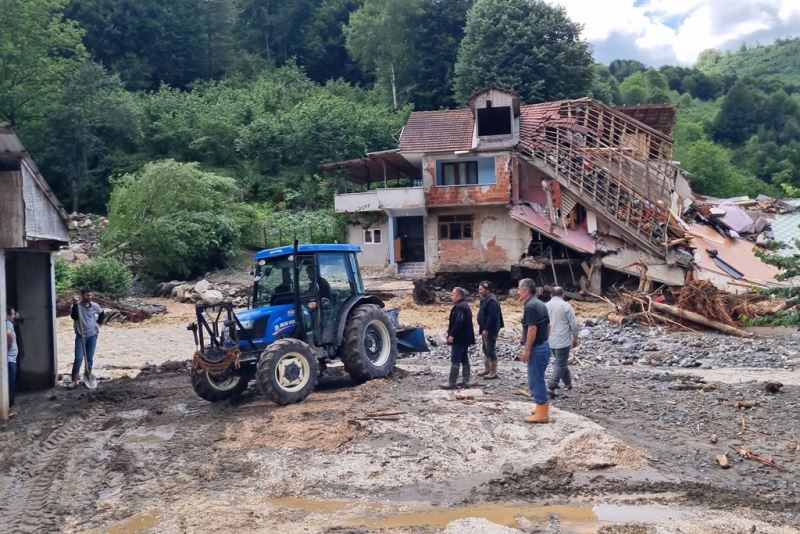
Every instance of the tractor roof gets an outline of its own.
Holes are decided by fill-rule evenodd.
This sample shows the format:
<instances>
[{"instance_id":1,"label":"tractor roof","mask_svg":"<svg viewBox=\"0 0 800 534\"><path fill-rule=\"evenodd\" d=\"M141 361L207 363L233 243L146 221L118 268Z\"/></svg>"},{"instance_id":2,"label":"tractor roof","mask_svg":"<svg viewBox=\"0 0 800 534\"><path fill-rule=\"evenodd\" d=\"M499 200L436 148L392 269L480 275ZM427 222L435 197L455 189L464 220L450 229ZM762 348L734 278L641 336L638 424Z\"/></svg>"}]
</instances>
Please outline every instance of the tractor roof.
<instances>
[{"instance_id":1,"label":"tractor roof","mask_svg":"<svg viewBox=\"0 0 800 534\"><path fill-rule=\"evenodd\" d=\"M298 244L298 252L303 253L344 252L360 252L361 248L357 245L345 244ZM256 260L285 256L292 254L295 251L293 245L287 245L285 246L262 250L255 254Z\"/></svg>"}]
</instances>

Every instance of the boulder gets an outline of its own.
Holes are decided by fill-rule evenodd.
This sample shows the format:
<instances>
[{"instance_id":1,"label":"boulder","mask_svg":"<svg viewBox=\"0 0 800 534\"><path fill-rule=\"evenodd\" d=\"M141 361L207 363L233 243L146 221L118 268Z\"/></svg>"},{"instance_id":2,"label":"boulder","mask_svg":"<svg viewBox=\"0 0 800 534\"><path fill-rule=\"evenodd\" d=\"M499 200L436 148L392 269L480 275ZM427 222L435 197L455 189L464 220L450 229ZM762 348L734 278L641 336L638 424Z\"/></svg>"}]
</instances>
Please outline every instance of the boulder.
<instances>
[{"instance_id":1,"label":"boulder","mask_svg":"<svg viewBox=\"0 0 800 534\"><path fill-rule=\"evenodd\" d=\"M184 301L184 297L186 296L188 285L182 284L174 287L171 292L171 297L175 300L180 301Z\"/></svg>"},{"instance_id":2,"label":"boulder","mask_svg":"<svg viewBox=\"0 0 800 534\"><path fill-rule=\"evenodd\" d=\"M76 261L76 255L74 251L70 249L66 249L58 252L56 255L61 258L67 262L71 263Z\"/></svg>"},{"instance_id":3,"label":"boulder","mask_svg":"<svg viewBox=\"0 0 800 534\"><path fill-rule=\"evenodd\" d=\"M93 227L93 223L91 219L89 218L85 218L79 225L80 228L88 228Z\"/></svg>"},{"instance_id":4,"label":"boulder","mask_svg":"<svg viewBox=\"0 0 800 534\"><path fill-rule=\"evenodd\" d=\"M210 289L204 292L200 295L203 303L206 305L213 305L220 304L224 298L222 292L215 290Z\"/></svg>"},{"instance_id":5,"label":"boulder","mask_svg":"<svg viewBox=\"0 0 800 534\"><path fill-rule=\"evenodd\" d=\"M213 288L211 284L208 280L204 279L196 283L193 288L194 292L201 294Z\"/></svg>"}]
</instances>

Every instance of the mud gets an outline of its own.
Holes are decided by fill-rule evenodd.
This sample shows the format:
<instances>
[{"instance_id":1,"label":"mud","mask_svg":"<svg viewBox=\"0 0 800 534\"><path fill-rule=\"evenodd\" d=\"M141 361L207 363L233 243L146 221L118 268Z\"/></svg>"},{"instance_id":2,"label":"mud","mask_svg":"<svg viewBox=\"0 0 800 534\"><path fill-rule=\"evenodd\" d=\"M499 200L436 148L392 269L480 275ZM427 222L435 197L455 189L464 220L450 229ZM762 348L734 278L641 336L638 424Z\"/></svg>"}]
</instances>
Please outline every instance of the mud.
<instances>
[{"instance_id":1,"label":"mud","mask_svg":"<svg viewBox=\"0 0 800 534\"><path fill-rule=\"evenodd\" d=\"M189 384L187 360L193 347L185 327L186 309L172 309L169 317L144 327L106 327L97 357L111 379L100 382L96 391L59 389L19 396L16 419L0 426L0 510L4 532L443 532L752 532L796 532L800 521L799 387L787 382L780 394L767 394L758 381L720 381L711 392L670 390L677 380L699 380L672 369L634 366L574 365L575 389L553 400L552 424L533 427L520 422L530 410L530 399L517 393L525 386L525 366L519 362L501 361L501 378L467 391L475 399L463 401L437 388L449 362L423 355L403 360L395 377L355 386L338 366L328 369L315 392L301 404L280 408L262 399L253 387L235 401L211 404L196 397ZM438 306L404 310L401 319L415 316L428 327L442 324ZM743 446L773 460L784 472L740 457L735 450ZM401 411L394 421L369 419L370 412ZM721 471L712 460L726 451L733 467ZM757 398L756 407L736 412L734 401ZM154 332L174 343L157 347ZM60 325L62 337L70 338L69 325ZM510 305L507 324L516 321Z\"/></svg>"}]
</instances>

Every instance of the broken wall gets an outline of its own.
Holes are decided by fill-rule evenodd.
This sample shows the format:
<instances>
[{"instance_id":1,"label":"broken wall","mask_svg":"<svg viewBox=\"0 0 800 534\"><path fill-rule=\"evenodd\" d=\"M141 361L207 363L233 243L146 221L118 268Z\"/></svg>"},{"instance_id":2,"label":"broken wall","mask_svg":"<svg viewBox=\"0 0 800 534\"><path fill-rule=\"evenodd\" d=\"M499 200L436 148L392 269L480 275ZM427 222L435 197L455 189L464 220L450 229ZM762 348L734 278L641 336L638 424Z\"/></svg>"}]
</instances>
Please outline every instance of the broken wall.
<instances>
[{"instance_id":1,"label":"broken wall","mask_svg":"<svg viewBox=\"0 0 800 534\"><path fill-rule=\"evenodd\" d=\"M526 251L531 238L529 228L510 218L506 206L465 206L460 209L447 209L430 212L425 221L426 257L426 265L428 273L445 272L473 272L506 270L517 264ZM472 236L468 239L439 239L439 227L440 217L452 215L472 215Z\"/></svg>"},{"instance_id":2,"label":"broken wall","mask_svg":"<svg viewBox=\"0 0 800 534\"><path fill-rule=\"evenodd\" d=\"M509 202L511 197L511 159L509 153L473 153L468 157L460 158L454 155L427 155L423 157L422 166L423 186L425 193L425 202L427 207L444 206L457 206L477 204L503 204ZM460 159L471 160L485 157L494 157L495 183L489 184L436 186L437 161L456 161Z\"/></svg>"}]
</instances>

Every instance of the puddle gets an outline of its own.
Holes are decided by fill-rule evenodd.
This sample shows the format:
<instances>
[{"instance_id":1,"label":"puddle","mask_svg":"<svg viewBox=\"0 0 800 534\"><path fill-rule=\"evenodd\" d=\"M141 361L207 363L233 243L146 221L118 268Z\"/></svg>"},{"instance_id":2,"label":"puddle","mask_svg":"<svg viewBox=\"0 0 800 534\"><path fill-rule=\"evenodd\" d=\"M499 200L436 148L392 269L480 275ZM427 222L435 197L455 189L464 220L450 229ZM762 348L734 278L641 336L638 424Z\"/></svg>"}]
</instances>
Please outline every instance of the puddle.
<instances>
[{"instance_id":1,"label":"puddle","mask_svg":"<svg viewBox=\"0 0 800 534\"><path fill-rule=\"evenodd\" d=\"M134 515L123 521L115 524L104 527L98 531L104 534L136 534L143 533L155 528L159 523L161 516L160 512L156 509L146 512Z\"/></svg>"},{"instance_id":2,"label":"puddle","mask_svg":"<svg viewBox=\"0 0 800 534\"><path fill-rule=\"evenodd\" d=\"M594 508L598 520L617 523L628 522L653 523L664 523L685 518L687 516L687 512L666 506L658 505L649 505L645 506L629 505L598 504Z\"/></svg>"},{"instance_id":3,"label":"puddle","mask_svg":"<svg viewBox=\"0 0 800 534\"><path fill-rule=\"evenodd\" d=\"M132 444L151 444L169 440L173 437L174 433L173 429L160 427L150 431L137 431L135 430L127 432L122 438L125 443Z\"/></svg>"},{"instance_id":4,"label":"puddle","mask_svg":"<svg viewBox=\"0 0 800 534\"><path fill-rule=\"evenodd\" d=\"M414 504L402 505L388 502L380 503L366 501L320 500L297 498L268 499L267 504L277 507L303 510L308 512L327 515L341 513L349 517L338 517L337 525L351 527L386 528L405 528L426 526L445 527L451 522L466 518L483 518L500 525L515 528L524 528L518 518L536 522L546 521L550 514L554 514L565 525L585 525L603 523L621 523L634 522L658 524L685 518L688 512L661 505L615 505L611 504L583 505L547 505L543 506L519 504L495 503L456 507L433 507L423 504L418 510L408 511Z\"/></svg>"}]
</instances>

